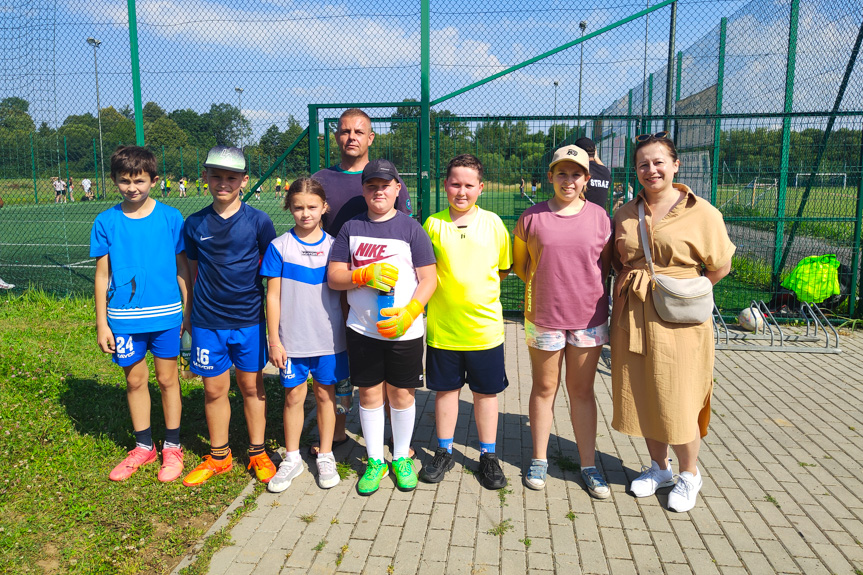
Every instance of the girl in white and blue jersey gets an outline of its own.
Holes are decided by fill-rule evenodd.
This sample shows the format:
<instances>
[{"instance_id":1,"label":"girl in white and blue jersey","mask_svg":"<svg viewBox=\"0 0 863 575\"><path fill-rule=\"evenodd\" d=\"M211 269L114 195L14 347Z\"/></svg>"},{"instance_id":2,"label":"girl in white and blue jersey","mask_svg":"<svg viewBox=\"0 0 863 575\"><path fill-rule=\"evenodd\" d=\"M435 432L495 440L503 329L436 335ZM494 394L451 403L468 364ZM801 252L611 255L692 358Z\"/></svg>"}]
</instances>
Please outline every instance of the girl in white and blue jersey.
<instances>
[{"instance_id":1,"label":"girl in white and blue jersey","mask_svg":"<svg viewBox=\"0 0 863 575\"><path fill-rule=\"evenodd\" d=\"M327 264L333 240L320 226L321 218L328 208L324 189L320 183L310 178L302 178L293 182L285 194L284 209L291 211L296 224L293 229L272 241L262 260L261 275L267 277L267 318L270 362L280 369L281 380L285 388L284 424L287 455L268 485L268 491L283 492L304 469L298 448L304 417L303 406L307 391L306 380L311 372L317 408L320 448L317 456L318 482L321 488L331 488L339 483L332 447L335 422L335 384L348 378L348 359L339 292L330 290L326 280Z\"/></svg>"}]
</instances>

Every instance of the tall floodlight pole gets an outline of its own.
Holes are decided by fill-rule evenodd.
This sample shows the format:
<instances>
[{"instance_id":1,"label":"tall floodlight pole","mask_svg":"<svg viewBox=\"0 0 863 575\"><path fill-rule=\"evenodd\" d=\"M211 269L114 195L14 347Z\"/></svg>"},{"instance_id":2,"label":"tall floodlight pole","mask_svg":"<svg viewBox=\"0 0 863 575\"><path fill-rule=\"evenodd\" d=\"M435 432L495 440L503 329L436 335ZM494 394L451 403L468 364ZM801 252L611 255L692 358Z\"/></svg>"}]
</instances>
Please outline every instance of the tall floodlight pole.
<instances>
[{"instance_id":1,"label":"tall floodlight pole","mask_svg":"<svg viewBox=\"0 0 863 575\"><path fill-rule=\"evenodd\" d=\"M558 81L554 81L553 86L554 84L554 96L553 115L554 117L552 126L554 131L553 140L553 148L557 149L556 148L556 126L555 122L556 116L557 91L559 83Z\"/></svg>"},{"instance_id":2,"label":"tall floodlight pole","mask_svg":"<svg viewBox=\"0 0 863 575\"><path fill-rule=\"evenodd\" d=\"M583 48L584 44L583 41L580 45L580 57L579 76L578 99L578 115L580 118L581 114L582 88L583 62ZM579 23L579 27L581 32L581 38L583 39L584 34L587 27L587 22L583 20ZM581 120L579 117L579 124L580 124Z\"/></svg>"},{"instance_id":3,"label":"tall floodlight pole","mask_svg":"<svg viewBox=\"0 0 863 575\"><path fill-rule=\"evenodd\" d=\"M97 50L102 42L94 37L87 37L87 43L93 47L97 105L97 112L99 136L102 193L103 200L106 196L103 143L101 119L101 110L98 71Z\"/></svg>"},{"instance_id":4,"label":"tall floodlight pole","mask_svg":"<svg viewBox=\"0 0 863 575\"><path fill-rule=\"evenodd\" d=\"M242 119L242 94L244 89L238 86L239 87L235 87L235 91L237 92L238 96L238 110ZM241 130L240 148L244 147L243 146L242 135L242 131Z\"/></svg>"}]
</instances>

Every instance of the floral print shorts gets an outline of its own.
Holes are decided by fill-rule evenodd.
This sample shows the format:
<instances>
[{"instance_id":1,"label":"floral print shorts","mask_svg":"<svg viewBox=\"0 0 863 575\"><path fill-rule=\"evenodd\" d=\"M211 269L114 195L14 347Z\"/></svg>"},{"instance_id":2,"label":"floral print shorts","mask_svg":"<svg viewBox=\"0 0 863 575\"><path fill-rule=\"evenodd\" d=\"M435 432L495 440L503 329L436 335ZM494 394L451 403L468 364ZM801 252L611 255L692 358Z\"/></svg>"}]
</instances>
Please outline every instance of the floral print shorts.
<instances>
[{"instance_id":1,"label":"floral print shorts","mask_svg":"<svg viewBox=\"0 0 863 575\"><path fill-rule=\"evenodd\" d=\"M567 344L575 347L586 348L601 346L609 342L609 328L607 323L591 328L580 330L565 330L551 329L538 326L525 319L525 338L527 346L544 351L558 351L564 349Z\"/></svg>"}]
</instances>

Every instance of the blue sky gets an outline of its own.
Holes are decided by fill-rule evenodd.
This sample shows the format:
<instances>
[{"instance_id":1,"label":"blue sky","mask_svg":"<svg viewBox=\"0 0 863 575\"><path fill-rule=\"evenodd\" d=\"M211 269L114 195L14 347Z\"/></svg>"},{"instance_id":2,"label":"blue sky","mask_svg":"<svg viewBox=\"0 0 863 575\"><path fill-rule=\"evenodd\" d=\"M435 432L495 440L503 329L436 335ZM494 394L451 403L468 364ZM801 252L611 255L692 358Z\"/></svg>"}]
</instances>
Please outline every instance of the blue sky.
<instances>
[{"instance_id":1,"label":"blue sky","mask_svg":"<svg viewBox=\"0 0 863 575\"><path fill-rule=\"evenodd\" d=\"M396 101L420 97L420 51L419 2L408 4L390 0L332 3L280 0L266 2L161 0L137 0L143 97L171 110L184 107L206 112L212 102L238 103L235 87L243 87L242 108L258 135L273 122L283 128L290 114L306 125L308 102ZM93 53L85 38L96 35L103 43L98 51L101 105L120 107L132 102L128 28L125 2L59 1L55 27L49 11L23 10L12 0L11 26L1 32L6 54L16 54L17 64L3 63L2 73L13 80L0 83L0 97L23 94L33 101L34 115L53 123L54 109L60 122L68 114L96 110ZM503 1L495 2L431 2L432 99L579 37L578 21L585 18L590 32L644 8L645 4L624 0L621 4L595 2L578 7L569 2ZM712 55L720 17L730 16L725 111L780 111L784 76L788 2L760 0L749 5L741 1L702 2L679 0L677 48L695 54L686 62L687 86L693 93L710 84L715 64ZM458 114L550 115L555 108L559 114L575 114L578 100L579 50L577 46L440 105ZM858 1L841 5L820 0L802 2L796 106L821 109L830 105L862 12ZM599 113L642 81L645 51L645 24L642 18L585 43L582 89L582 113ZM647 45L648 72L662 70L667 55L668 7L651 15ZM14 41L28 23L27 42ZM856 95L860 93L860 74L855 74Z\"/></svg>"}]
</instances>

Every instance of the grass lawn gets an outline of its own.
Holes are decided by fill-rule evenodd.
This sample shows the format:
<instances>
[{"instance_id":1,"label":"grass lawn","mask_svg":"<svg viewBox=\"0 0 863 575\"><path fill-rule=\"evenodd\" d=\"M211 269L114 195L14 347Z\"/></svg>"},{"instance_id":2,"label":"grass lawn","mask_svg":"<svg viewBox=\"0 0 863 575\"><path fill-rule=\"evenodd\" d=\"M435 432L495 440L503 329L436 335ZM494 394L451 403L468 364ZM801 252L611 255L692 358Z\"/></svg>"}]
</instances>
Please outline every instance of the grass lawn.
<instances>
[{"instance_id":1,"label":"grass lawn","mask_svg":"<svg viewBox=\"0 0 863 575\"><path fill-rule=\"evenodd\" d=\"M185 488L180 480L164 485L157 481L158 464L148 465L122 484L108 481L108 473L134 445L122 371L95 346L95 319L92 299L58 299L33 290L20 295L0 294L0 469L0 572L167 573L246 486L250 478L244 467L247 439L240 393L232 392L231 444L235 455L235 469L197 488ZM181 438L186 453L185 468L189 472L208 451L201 380L181 381L184 402ZM268 384L268 442L281 441L282 392L276 383ZM152 426L159 447L164 434L160 395L155 380L151 378Z\"/></svg>"}]
</instances>

